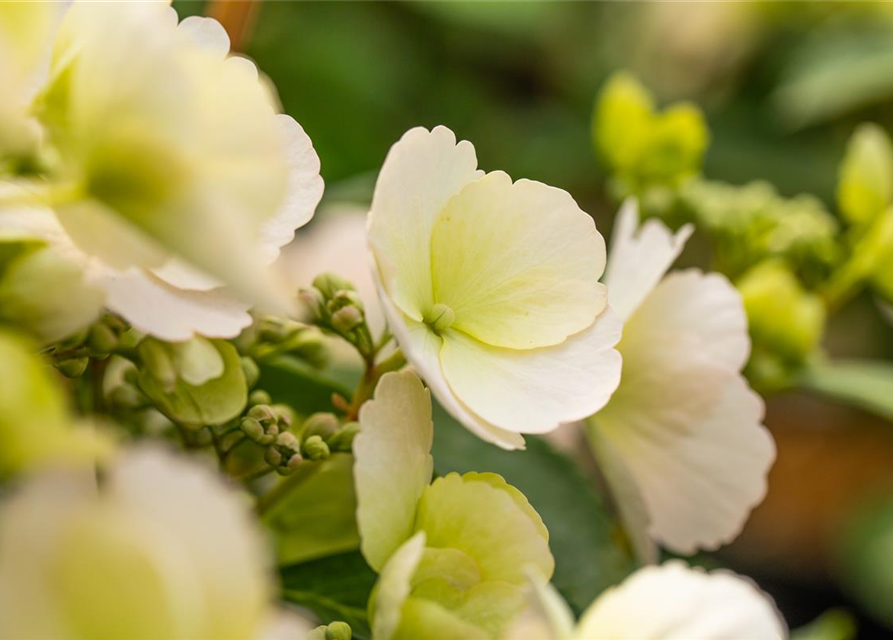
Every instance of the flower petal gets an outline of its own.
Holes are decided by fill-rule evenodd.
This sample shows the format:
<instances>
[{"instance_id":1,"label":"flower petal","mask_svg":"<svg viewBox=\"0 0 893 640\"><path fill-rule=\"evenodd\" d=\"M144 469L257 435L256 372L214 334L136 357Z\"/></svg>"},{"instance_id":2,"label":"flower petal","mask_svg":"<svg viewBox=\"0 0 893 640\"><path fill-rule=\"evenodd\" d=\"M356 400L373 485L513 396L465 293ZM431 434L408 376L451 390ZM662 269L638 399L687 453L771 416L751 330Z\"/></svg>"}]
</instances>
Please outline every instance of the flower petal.
<instances>
[{"instance_id":1,"label":"flower petal","mask_svg":"<svg viewBox=\"0 0 893 640\"><path fill-rule=\"evenodd\" d=\"M730 638L747 638L751 640L780 640L787 635L784 625L771 600L752 583L730 572L716 571L711 573L689 568L678 560L660 566L641 569L621 584L604 593L582 616L575 638L586 640L594 638L670 640L676 638L704 640L724 640Z\"/></svg>"},{"instance_id":2,"label":"flower petal","mask_svg":"<svg viewBox=\"0 0 893 640\"><path fill-rule=\"evenodd\" d=\"M373 637L377 640L391 640L400 625L403 610L411 590L412 579L424 553L426 538L424 532L419 532L400 546L383 567L374 592L374 601L370 602Z\"/></svg>"},{"instance_id":3,"label":"flower petal","mask_svg":"<svg viewBox=\"0 0 893 640\"><path fill-rule=\"evenodd\" d=\"M610 304L624 320L629 318L655 287L679 255L694 229L692 225L686 225L674 234L660 220L652 219L639 226L638 202L632 198L625 201L616 218L604 281L607 287Z\"/></svg>"},{"instance_id":4,"label":"flower petal","mask_svg":"<svg viewBox=\"0 0 893 640\"><path fill-rule=\"evenodd\" d=\"M380 571L388 559L412 534L418 500L432 479L433 459L430 453L433 440L430 395L416 375L410 371L384 374L376 387L374 399L364 404L360 412L361 431L354 440L353 450L355 458L354 475L358 503L357 520L361 537L361 551L372 569Z\"/></svg>"},{"instance_id":5,"label":"flower petal","mask_svg":"<svg viewBox=\"0 0 893 640\"><path fill-rule=\"evenodd\" d=\"M649 512L651 536L673 551L689 554L700 548L713 550L735 538L743 526L752 508L763 499L766 489L766 476L775 458L775 447L771 436L762 424L764 402L748 386L743 377L735 376L727 382L715 406L703 420L678 428L663 422L626 422L614 417L605 419L600 415L595 418L601 436L609 441L614 452L621 458L638 485Z\"/></svg>"},{"instance_id":6,"label":"flower petal","mask_svg":"<svg viewBox=\"0 0 893 640\"><path fill-rule=\"evenodd\" d=\"M586 329L606 306L606 290L598 281L605 267L604 241L590 216L583 212L567 192L528 179L515 182L504 172L493 172L467 186L447 204L435 223L431 240L431 267L435 302L445 304L455 312L454 327L489 345L518 349L527 349L559 344L570 336Z\"/></svg>"},{"instance_id":7,"label":"flower petal","mask_svg":"<svg viewBox=\"0 0 893 640\"><path fill-rule=\"evenodd\" d=\"M524 439L520 434L497 427L484 420L466 407L455 395L444 377L439 360L442 339L432 332L428 326L407 317L395 307L386 294L379 288L382 305L390 330L394 335L408 360L431 389L438 401L449 414L480 438L508 450L524 448Z\"/></svg>"},{"instance_id":8,"label":"flower petal","mask_svg":"<svg viewBox=\"0 0 893 640\"><path fill-rule=\"evenodd\" d=\"M508 627L505 634L499 640L570 640L573 635L575 623L573 612L555 588L545 579L534 570L528 570L528 578L530 585L528 606Z\"/></svg>"},{"instance_id":9,"label":"flower petal","mask_svg":"<svg viewBox=\"0 0 893 640\"><path fill-rule=\"evenodd\" d=\"M188 340L197 335L216 338L233 338L252 322L248 311L249 305L238 301L222 291L188 291L180 290L164 282L145 271L132 269L122 272L112 272L105 283L107 298L106 304L109 309L119 314L139 330L163 340L175 342Z\"/></svg>"},{"instance_id":10,"label":"flower petal","mask_svg":"<svg viewBox=\"0 0 893 640\"><path fill-rule=\"evenodd\" d=\"M556 346L523 351L492 347L456 331L449 331L444 339L440 357L445 378L458 399L483 419L502 428L523 433L542 433L554 430L560 423L587 418L606 404L620 381L621 357L614 347L620 338L621 324L616 314L608 308L591 327Z\"/></svg>"},{"instance_id":11,"label":"flower petal","mask_svg":"<svg viewBox=\"0 0 893 640\"><path fill-rule=\"evenodd\" d=\"M420 127L409 130L389 151L377 181L369 218L369 239L385 290L402 311L416 321L421 321L423 311L432 305L431 263L430 259L431 233L435 220L450 199L469 183L484 175L478 170L474 147L467 141L456 142L455 134L441 125L429 131Z\"/></svg>"}]
</instances>

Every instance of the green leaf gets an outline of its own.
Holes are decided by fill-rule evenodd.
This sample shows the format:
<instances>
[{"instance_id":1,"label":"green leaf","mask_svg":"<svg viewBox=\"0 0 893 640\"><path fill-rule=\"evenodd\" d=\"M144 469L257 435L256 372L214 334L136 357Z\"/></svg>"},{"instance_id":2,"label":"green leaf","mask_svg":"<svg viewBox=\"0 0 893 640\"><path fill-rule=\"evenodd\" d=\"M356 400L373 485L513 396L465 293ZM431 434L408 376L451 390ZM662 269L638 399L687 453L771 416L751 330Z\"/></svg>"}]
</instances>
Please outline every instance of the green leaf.
<instances>
[{"instance_id":1,"label":"green leaf","mask_svg":"<svg viewBox=\"0 0 893 640\"><path fill-rule=\"evenodd\" d=\"M806 368L799 381L802 388L844 404L857 407L886 419L893 421L893 364L882 360L819 362Z\"/></svg>"},{"instance_id":2,"label":"green leaf","mask_svg":"<svg viewBox=\"0 0 893 640\"><path fill-rule=\"evenodd\" d=\"M356 640L367 640L371 636L367 614L367 603L377 577L358 551L354 551L282 568L280 572L283 586L283 597L289 602L309 608L327 624L338 619L350 625Z\"/></svg>"},{"instance_id":3,"label":"green leaf","mask_svg":"<svg viewBox=\"0 0 893 640\"><path fill-rule=\"evenodd\" d=\"M859 126L850 138L845 155L840 167L837 194L838 206L844 217L854 224L866 224L882 213L893 200L893 146L887 133L880 127L871 123L866 123Z\"/></svg>"},{"instance_id":4,"label":"green leaf","mask_svg":"<svg viewBox=\"0 0 893 640\"><path fill-rule=\"evenodd\" d=\"M550 533L550 547L557 563L552 582L578 614L593 602L598 595L607 588L620 582L636 567L631 550L625 541L620 524L605 502L593 489L591 480L587 479L572 460L554 450L544 439L528 436L526 451L505 451L481 441L458 424L438 404L434 411L434 459L436 473L482 471L498 473L524 494L543 519Z\"/></svg>"},{"instance_id":5,"label":"green leaf","mask_svg":"<svg viewBox=\"0 0 893 640\"><path fill-rule=\"evenodd\" d=\"M306 416L316 412L332 410L332 394L337 393L349 399L352 391L339 380L333 376L315 369L296 358L285 356L260 365L261 373L258 386L270 394L274 402L287 404L301 416Z\"/></svg>"}]
</instances>

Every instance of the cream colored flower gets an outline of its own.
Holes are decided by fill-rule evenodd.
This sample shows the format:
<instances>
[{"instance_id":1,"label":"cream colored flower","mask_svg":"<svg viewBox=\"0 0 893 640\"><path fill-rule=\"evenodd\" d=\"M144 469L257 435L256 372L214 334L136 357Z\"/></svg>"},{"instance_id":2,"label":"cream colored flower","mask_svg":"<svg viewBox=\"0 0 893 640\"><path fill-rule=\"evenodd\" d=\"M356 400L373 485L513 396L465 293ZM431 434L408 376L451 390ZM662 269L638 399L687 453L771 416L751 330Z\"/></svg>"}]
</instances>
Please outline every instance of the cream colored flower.
<instances>
[{"instance_id":1,"label":"cream colored flower","mask_svg":"<svg viewBox=\"0 0 893 640\"><path fill-rule=\"evenodd\" d=\"M513 624L502 640L640 640L644 638L655 640L722 640L733 638L752 640L781 640L787 637L786 627L772 601L750 581L727 571L706 572L688 567L680 561L672 561L658 567L646 567L636 572L621 584L605 592L585 611L577 625L569 608L552 586L533 576L531 605Z\"/></svg>"},{"instance_id":2,"label":"cream colored flower","mask_svg":"<svg viewBox=\"0 0 893 640\"><path fill-rule=\"evenodd\" d=\"M273 612L271 574L263 537L252 521L248 502L223 485L212 471L156 448L135 449L120 458L97 485L95 474L47 474L33 478L0 506L0 638L65 640L95 638L210 640L259 638L267 631Z\"/></svg>"},{"instance_id":3,"label":"cream colored flower","mask_svg":"<svg viewBox=\"0 0 893 640\"><path fill-rule=\"evenodd\" d=\"M650 220L639 228L636 204L629 201L618 216L605 280L612 305L625 320L623 340L617 346L624 359L620 385L608 404L590 420L589 431L596 456L618 496L618 504L641 554L652 560L655 555L651 539L679 553L693 553L697 548L714 549L738 535L751 509L762 500L766 490L766 476L776 454L773 440L762 424L763 403L740 373L748 358L750 346L746 317L740 295L724 276L689 270L664 275L681 251L691 229L687 226L674 235L658 220Z\"/></svg>"},{"instance_id":4,"label":"cream colored flower","mask_svg":"<svg viewBox=\"0 0 893 640\"><path fill-rule=\"evenodd\" d=\"M531 180L512 181L503 171L486 174L478 169L474 148L467 140L457 143L451 130L437 126L432 132L422 128L411 129L390 150L378 179L369 217L369 239L384 308L391 329L408 358L428 384L444 407L476 435L505 448L523 447L522 433L546 433L562 423L591 415L605 404L619 379L620 358L613 348L620 336L620 322L607 306L605 287L597 283L605 266L604 243L594 224L566 192Z\"/></svg>"}]
</instances>

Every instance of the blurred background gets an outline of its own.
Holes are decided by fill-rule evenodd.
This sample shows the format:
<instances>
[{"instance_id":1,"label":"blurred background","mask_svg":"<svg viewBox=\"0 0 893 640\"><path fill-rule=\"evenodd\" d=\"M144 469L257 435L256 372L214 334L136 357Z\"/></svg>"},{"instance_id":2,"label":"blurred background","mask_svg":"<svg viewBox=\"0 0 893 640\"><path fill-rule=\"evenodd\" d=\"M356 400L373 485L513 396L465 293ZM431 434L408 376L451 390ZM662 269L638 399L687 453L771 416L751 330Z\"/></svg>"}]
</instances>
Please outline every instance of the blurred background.
<instances>
[{"instance_id":1,"label":"blurred background","mask_svg":"<svg viewBox=\"0 0 893 640\"><path fill-rule=\"evenodd\" d=\"M306 128L321 158L327 196L309 232L350 203L367 204L387 148L411 126L444 124L475 144L482 169L504 169L515 178L532 178L569 190L608 238L616 203L607 196L605 172L594 153L590 129L595 99L609 74L628 69L653 91L659 103L690 99L703 109L712 135L702 174L736 184L764 178L785 198L810 192L833 213L838 166L855 125L868 120L893 129L893 6L882 3L826 3L348 2L174 2L181 15L206 13L219 17L233 37L235 48L251 56L276 85L284 108ZM740 540L704 562L717 562L753 577L776 601L793 629L835 607L851 612L864 639L893 636L893 423L793 390L769 397L767 423L778 443L778 460L771 476L767 500L756 510ZM871 296L863 293L832 318L822 344L831 356L893 359L893 332ZM683 264L706 264L705 246L695 240L682 259Z\"/></svg>"}]
</instances>

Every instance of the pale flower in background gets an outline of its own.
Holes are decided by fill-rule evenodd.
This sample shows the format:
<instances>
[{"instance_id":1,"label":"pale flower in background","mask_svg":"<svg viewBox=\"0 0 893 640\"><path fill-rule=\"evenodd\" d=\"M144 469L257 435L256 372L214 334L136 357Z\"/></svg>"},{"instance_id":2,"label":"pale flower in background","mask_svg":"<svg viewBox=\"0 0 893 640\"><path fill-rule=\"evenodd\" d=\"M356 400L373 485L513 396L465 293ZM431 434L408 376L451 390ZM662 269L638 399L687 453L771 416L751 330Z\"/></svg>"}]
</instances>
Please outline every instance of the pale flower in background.
<instances>
[{"instance_id":1,"label":"pale flower in background","mask_svg":"<svg viewBox=\"0 0 893 640\"><path fill-rule=\"evenodd\" d=\"M675 552L689 554L699 548L714 549L732 540L740 531L751 510L766 494L766 477L775 457L774 441L762 423L764 404L740 373L749 356L750 344L742 298L725 276L686 270L664 275L679 254L692 229L687 226L674 235L657 219L639 226L636 202L628 201L618 214L605 281L613 308L625 319L623 339L617 347L624 359L620 385L607 406L589 421L589 433L595 455L618 499L619 508L640 555L652 561L657 555L650 538Z\"/></svg>"},{"instance_id":2,"label":"pale flower in background","mask_svg":"<svg viewBox=\"0 0 893 640\"><path fill-rule=\"evenodd\" d=\"M501 640L591 640L602 639L623 640L726 640L730 639L765 640L782 640L787 637L786 627L773 602L749 580L723 570L711 572L690 568L680 561L672 561L662 565L640 569L622 583L606 591L584 612L576 625L570 609L555 589L532 572L532 590L529 608L518 617Z\"/></svg>"},{"instance_id":3,"label":"pale flower in background","mask_svg":"<svg viewBox=\"0 0 893 640\"><path fill-rule=\"evenodd\" d=\"M95 638L194 640L242 640L263 637L276 615L272 603L273 585L263 537L252 521L248 502L232 491L211 470L156 448L141 448L122 455L97 486L96 473L49 473L33 477L0 507L0 638L68 640ZM303 632L307 625L297 623L296 628Z\"/></svg>"},{"instance_id":4,"label":"pale flower in background","mask_svg":"<svg viewBox=\"0 0 893 640\"><path fill-rule=\"evenodd\" d=\"M390 149L378 179L369 216L369 242L388 324L406 356L424 378L446 410L478 436L507 449L524 447L523 433L546 433L564 422L582 419L604 406L619 381L620 357L613 348L620 337L620 321L608 307L605 287L598 283L605 265L604 241L592 222L567 192L530 180L513 181L503 171L486 174L478 169L474 147L467 141L456 143L455 135L443 126L430 131L420 127L410 130Z\"/></svg>"}]
</instances>

